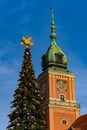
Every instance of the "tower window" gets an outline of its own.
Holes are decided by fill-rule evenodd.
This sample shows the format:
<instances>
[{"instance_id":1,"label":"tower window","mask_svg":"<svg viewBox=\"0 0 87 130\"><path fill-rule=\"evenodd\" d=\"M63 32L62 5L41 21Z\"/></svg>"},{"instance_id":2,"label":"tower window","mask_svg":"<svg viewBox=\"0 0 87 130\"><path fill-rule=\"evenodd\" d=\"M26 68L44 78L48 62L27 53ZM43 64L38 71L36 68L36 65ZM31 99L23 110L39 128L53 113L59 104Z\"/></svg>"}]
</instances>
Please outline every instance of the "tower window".
<instances>
[{"instance_id":1,"label":"tower window","mask_svg":"<svg viewBox=\"0 0 87 130\"><path fill-rule=\"evenodd\" d=\"M63 125L66 125L67 124L67 120L66 119L62 119L62 121L61 121Z\"/></svg>"},{"instance_id":2,"label":"tower window","mask_svg":"<svg viewBox=\"0 0 87 130\"><path fill-rule=\"evenodd\" d=\"M63 55L62 54L58 54L56 53L55 55L57 63L58 62L62 62L62 57Z\"/></svg>"},{"instance_id":3,"label":"tower window","mask_svg":"<svg viewBox=\"0 0 87 130\"><path fill-rule=\"evenodd\" d=\"M60 101L64 102L65 100L64 95L60 95Z\"/></svg>"}]
</instances>

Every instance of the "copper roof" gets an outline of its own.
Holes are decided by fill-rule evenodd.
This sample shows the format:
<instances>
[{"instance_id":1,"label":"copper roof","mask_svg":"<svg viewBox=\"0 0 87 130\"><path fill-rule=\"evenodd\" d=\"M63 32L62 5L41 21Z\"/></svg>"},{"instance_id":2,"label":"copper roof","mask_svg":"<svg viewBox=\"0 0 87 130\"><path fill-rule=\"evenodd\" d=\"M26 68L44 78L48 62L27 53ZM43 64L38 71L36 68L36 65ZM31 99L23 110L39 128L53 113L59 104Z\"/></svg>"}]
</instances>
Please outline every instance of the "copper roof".
<instances>
[{"instance_id":1,"label":"copper roof","mask_svg":"<svg viewBox=\"0 0 87 130\"><path fill-rule=\"evenodd\" d=\"M87 130L87 114L83 115L78 118L77 119L71 126L68 130L71 130L71 128L82 128L83 129L84 127L84 130Z\"/></svg>"}]
</instances>

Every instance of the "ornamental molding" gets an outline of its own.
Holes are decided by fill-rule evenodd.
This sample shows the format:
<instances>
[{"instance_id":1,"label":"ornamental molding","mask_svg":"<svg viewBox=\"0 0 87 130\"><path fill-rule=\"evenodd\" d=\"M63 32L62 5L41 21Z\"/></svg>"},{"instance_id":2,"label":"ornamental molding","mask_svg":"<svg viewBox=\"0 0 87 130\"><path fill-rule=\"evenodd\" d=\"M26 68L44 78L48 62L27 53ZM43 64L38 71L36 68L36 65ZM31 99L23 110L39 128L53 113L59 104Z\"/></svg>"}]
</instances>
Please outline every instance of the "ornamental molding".
<instances>
[{"instance_id":1,"label":"ornamental molding","mask_svg":"<svg viewBox=\"0 0 87 130\"><path fill-rule=\"evenodd\" d=\"M67 100L63 102L61 101L59 100L61 99L49 98L46 102L46 103L49 107L58 108L70 109L74 110L78 110L79 111L80 110L80 106L76 103L76 101Z\"/></svg>"},{"instance_id":2,"label":"ornamental molding","mask_svg":"<svg viewBox=\"0 0 87 130\"><path fill-rule=\"evenodd\" d=\"M73 75L75 74L69 73L66 71L56 71L58 70L54 71L50 70L48 72L49 74L53 74L57 76L57 75L60 76L64 76L72 78L75 78L77 76Z\"/></svg>"}]
</instances>

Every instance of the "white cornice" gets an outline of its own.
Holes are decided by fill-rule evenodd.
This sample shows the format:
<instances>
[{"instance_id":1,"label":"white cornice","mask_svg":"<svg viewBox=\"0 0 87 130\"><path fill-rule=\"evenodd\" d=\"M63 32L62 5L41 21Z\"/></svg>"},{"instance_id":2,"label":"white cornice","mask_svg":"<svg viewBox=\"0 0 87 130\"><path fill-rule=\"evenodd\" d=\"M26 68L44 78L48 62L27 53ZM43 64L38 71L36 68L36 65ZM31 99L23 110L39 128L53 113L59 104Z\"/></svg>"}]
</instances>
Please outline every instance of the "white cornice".
<instances>
[{"instance_id":1,"label":"white cornice","mask_svg":"<svg viewBox=\"0 0 87 130\"><path fill-rule=\"evenodd\" d=\"M63 76L72 77L70 78L75 78L76 76L70 72L61 70L48 70L48 73L51 74Z\"/></svg>"}]
</instances>

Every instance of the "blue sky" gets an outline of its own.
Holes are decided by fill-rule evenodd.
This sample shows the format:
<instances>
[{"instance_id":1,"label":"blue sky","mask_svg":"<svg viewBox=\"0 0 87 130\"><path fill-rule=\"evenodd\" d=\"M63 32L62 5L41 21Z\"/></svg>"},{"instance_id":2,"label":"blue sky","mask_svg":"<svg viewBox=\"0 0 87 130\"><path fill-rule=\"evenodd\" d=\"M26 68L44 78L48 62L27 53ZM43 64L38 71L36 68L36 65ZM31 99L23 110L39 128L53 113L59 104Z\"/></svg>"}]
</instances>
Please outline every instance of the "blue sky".
<instances>
[{"instance_id":1,"label":"blue sky","mask_svg":"<svg viewBox=\"0 0 87 130\"><path fill-rule=\"evenodd\" d=\"M0 0L0 94L0 130L5 130L9 120L7 116L9 113L11 109L10 108L10 103L13 99L13 93L17 86L17 81L19 78L19 73L21 70L21 68L23 57L24 48L20 45L20 41L23 35L24 36L32 36L32 37L34 41L34 45L31 49L33 67L37 77L41 72L41 56L45 53L47 49L50 44L50 37L49 39L50 31L50 23L51 21L50 6L54 6L55 16L55 21L57 37L57 43L66 55L68 59L68 69L72 71L76 76L75 82L76 96L77 102L80 102L81 106L81 115L87 113L87 99L86 101L87 95L87 0L47 0L49 1L43 0L6 0L2 1Z\"/></svg>"}]
</instances>

